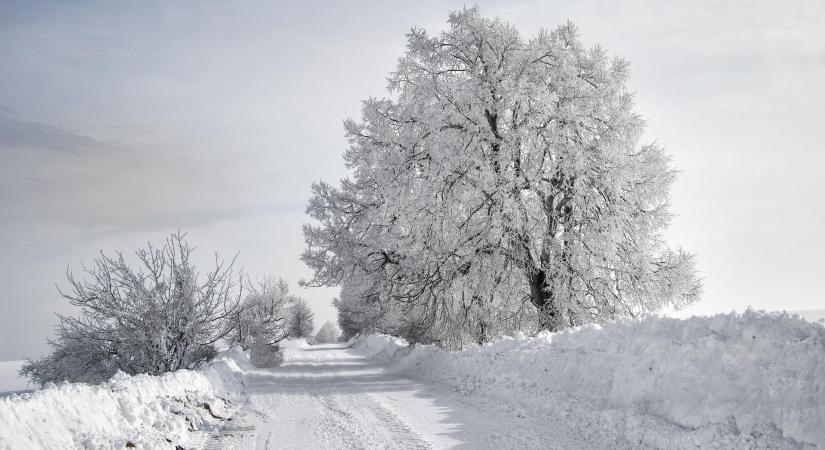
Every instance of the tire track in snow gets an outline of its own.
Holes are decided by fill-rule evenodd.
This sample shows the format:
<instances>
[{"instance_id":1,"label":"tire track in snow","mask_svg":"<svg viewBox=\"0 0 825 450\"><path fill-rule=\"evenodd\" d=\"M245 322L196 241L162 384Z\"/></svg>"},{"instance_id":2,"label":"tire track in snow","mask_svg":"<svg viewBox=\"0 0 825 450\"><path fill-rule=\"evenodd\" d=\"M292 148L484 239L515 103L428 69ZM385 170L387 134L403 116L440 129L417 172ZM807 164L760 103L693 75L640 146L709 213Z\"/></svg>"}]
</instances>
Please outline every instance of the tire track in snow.
<instances>
[{"instance_id":1,"label":"tire track in snow","mask_svg":"<svg viewBox=\"0 0 825 450\"><path fill-rule=\"evenodd\" d=\"M398 416L368 394L356 395L332 395L320 395L319 399L325 410L325 423L330 426L324 427L324 440L332 447L339 448L343 445L350 448L414 449L418 450L431 449L432 445Z\"/></svg>"},{"instance_id":2,"label":"tire track in snow","mask_svg":"<svg viewBox=\"0 0 825 450\"><path fill-rule=\"evenodd\" d=\"M369 411L385 425L385 429L389 431L394 438L394 441L399 444L399 449L418 449L423 450L432 448L431 444L412 428L400 417L373 397L374 396L368 394L363 396L365 400L364 405Z\"/></svg>"},{"instance_id":3,"label":"tire track in snow","mask_svg":"<svg viewBox=\"0 0 825 450\"><path fill-rule=\"evenodd\" d=\"M323 395L319 395L318 398L323 408L321 412L322 416L321 427L319 430L321 439L327 443L327 448L367 448L362 441L359 446L356 441L361 441L362 433L354 426L352 415L341 407L336 401L330 397Z\"/></svg>"},{"instance_id":4,"label":"tire track in snow","mask_svg":"<svg viewBox=\"0 0 825 450\"><path fill-rule=\"evenodd\" d=\"M568 416L588 418L590 414L561 410L548 416L535 417L517 407L503 405L491 397L461 395L446 387L406 378L341 347L312 347L292 350L289 361L279 368L256 371L246 376L248 399L231 425L254 426L254 430L228 428L218 432L206 448L210 450L222 448L229 450L258 448L309 449L419 449L459 447L477 449L526 448L547 449L636 448L632 443L617 441L595 446L588 442L588 427L598 426L599 422L577 420L578 427L571 430Z\"/></svg>"}]
</instances>

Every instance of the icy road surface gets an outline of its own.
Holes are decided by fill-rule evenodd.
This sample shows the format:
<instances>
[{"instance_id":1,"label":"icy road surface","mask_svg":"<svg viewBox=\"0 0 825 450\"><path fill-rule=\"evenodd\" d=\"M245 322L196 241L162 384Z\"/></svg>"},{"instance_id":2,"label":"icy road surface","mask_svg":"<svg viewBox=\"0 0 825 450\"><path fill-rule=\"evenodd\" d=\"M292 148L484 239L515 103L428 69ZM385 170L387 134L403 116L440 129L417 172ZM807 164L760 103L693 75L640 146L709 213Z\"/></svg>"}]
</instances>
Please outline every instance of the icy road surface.
<instances>
[{"instance_id":1,"label":"icy road surface","mask_svg":"<svg viewBox=\"0 0 825 450\"><path fill-rule=\"evenodd\" d=\"M365 449L492 448L581 448L587 445L564 433L564 427L557 427L475 396L466 396L412 379L386 372L382 366L352 352L343 345L332 344L288 349L282 366L273 369L252 371L244 377L249 399L232 421L206 445L206 449L307 449L330 448Z\"/></svg>"}]
</instances>

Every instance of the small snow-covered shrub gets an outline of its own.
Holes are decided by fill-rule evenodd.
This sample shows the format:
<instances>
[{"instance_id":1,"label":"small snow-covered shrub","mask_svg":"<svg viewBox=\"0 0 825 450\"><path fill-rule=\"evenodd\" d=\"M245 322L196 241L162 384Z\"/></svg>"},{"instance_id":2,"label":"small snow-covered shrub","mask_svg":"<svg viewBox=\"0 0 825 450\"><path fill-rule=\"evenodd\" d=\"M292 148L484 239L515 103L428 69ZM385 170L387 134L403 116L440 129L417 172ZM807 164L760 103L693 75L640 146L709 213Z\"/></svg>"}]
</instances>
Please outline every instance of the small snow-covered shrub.
<instances>
[{"instance_id":1,"label":"small snow-covered shrub","mask_svg":"<svg viewBox=\"0 0 825 450\"><path fill-rule=\"evenodd\" d=\"M267 340L265 336L259 334L255 338L251 350L251 361L254 366L261 368L274 367L280 365L283 361L283 350L276 344L272 344Z\"/></svg>"},{"instance_id":2,"label":"small snow-covered shrub","mask_svg":"<svg viewBox=\"0 0 825 450\"><path fill-rule=\"evenodd\" d=\"M227 264L216 258L215 269L200 278L190 260L192 249L185 240L185 233L171 234L160 248L149 246L136 252L139 263L136 268L129 265L121 253L110 256L103 254L89 267L83 266L87 279L80 281L69 272L68 279L71 290L61 295L81 310L78 317L60 316L56 336L48 342L53 350L51 354L25 364L20 372L38 384L63 381L97 383L107 380L119 370L131 375L143 373L154 375L181 369L193 369L212 359L215 354L214 343L228 335L231 330L230 318L234 315L240 299L234 293L237 284L233 279L232 267L235 260Z\"/></svg>"},{"instance_id":3,"label":"small snow-covered shrub","mask_svg":"<svg viewBox=\"0 0 825 450\"><path fill-rule=\"evenodd\" d=\"M288 283L281 279L275 281L271 276L255 282L246 283L248 292L232 321L233 330L229 337L231 342L239 345L243 348L261 351L267 347L277 348L278 343L287 338L289 334L290 316L290 306L296 303L299 299L289 293Z\"/></svg>"}]
</instances>

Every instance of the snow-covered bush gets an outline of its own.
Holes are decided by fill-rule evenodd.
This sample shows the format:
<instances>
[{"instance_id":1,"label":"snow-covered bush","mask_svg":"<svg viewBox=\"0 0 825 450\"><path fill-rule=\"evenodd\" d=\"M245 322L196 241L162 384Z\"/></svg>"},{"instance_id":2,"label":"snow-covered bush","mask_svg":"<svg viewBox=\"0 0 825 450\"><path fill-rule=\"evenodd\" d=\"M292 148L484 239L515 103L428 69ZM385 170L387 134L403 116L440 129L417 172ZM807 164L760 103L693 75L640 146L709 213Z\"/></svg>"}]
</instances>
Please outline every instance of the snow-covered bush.
<instances>
[{"instance_id":1,"label":"snow-covered bush","mask_svg":"<svg viewBox=\"0 0 825 450\"><path fill-rule=\"evenodd\" d=\"M61 381L98 383L107 380L119 370L131 375L143 373L155 375L186 368L196 368L216 355L214 343L231 333L231 317L236 313L239 302L232 270L234 260L227 264L216 256L215 269L200 278L190 260L192 249L185 240L185 233L171 234L160 248L149 246L136 252L139 263L137 268L131 267L120 252L113 257L102 254L91 267L83 266L87 279L80 281L69 272L70 292L60 292L70 303L80 309L79 317L60 316L56 336L49 341L53 353L36 360L27 362L20 371L37 384Z\"/></svg>"},{"instance_id":2,"label":"snow-covered bush","mask_svg":"<svg viewBox=\"0 0 825 450\"><path fill-rule=\"evenodd\" d=\"M337 327L331 322L327 321L322 326L316 334L314 338L314 343L319 344L332 343L337 341L340 336L340 333Z\"/></svg>"},{"instance_id":3,"label":"snow-covered bush","mask_svg":"<svg viewBox=\"0 0 825 450\"><path fill-rule=\"evenodd\" d=\"M289 293L288 285L283 279L276 280L270 276L256 282L247 282L247 289L248 293L233 319L233 330L230 336L230 342L240 345L243 349L250 350L252 362L258 367L272 367L280 364L283 359L282 352L278 344L289 336L290 307L296 303L298 299Z\"/></svg>"},{"instance_id":4,"label":"snow-covered bush","mask_svg":"<svg viewBox=\"0 0 825 450\"><path fill-rule=\"evenodd\" d=\"M289 293L288 284L282 279L275 280L270 276L256 282L247 282L248 293L233 319L233 331L230 337L230 341L251 352L251 362L257 367L273 367L281 364L283 360L283 353L278 344L289 336L290 326L290 309L299 299Z\"/></svg>"},{"instance_id":5,"label":"snow-covered bush","mask_svg":"<svg viewBox=\"0 0 825 450\"><path fill-rule=\"evenodd\" d=\"M253 343L250 350L250 356L251 362L255 367L264 368L279 366L283 361L283 351L278 344L272 344L268 338L261 334L257 334L253 339Z\"/></svg>"}]
</instances>

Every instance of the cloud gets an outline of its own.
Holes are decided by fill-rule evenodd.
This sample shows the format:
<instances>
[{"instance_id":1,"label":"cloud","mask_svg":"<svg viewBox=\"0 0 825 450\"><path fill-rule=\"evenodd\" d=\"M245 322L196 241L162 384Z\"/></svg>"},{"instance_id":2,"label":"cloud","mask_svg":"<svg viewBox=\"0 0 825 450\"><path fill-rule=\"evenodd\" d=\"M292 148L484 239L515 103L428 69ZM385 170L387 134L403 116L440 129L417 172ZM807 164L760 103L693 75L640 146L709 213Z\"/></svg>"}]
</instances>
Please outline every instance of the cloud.
<instances>
[{"instance_id":1,"label":"cloud","mask_svg":"<svg viewBox=\"0 0 825 450\"><path fill-rule=\"evenodd\" d=\"M196 160L184 153L175 153L164 148L104 141L49 124L1 117L0 124L0 173L3 177L0 206L5 212L0 224L14 223L56 228L61 224L84 230L81 234L90 239L95 235L122 232L160 230L164 231L201 226L228 218L244 217L278 210L303 208L303 199L274 199L265 195L255 196L245 181L246 174L231 164Z\"/></svg>"},{"instance_id":2,"label":"cloud","mask_svg":"<svg viewBox=\"0 0 825 450\"><path fill-rule=\"evenodd\" d=\"M0 148L77 154L85 152L105 152L112 149L109 146L86 136L82 136L62 128L42 123L17 120L8 117L0 116Z\"/></svg>"}]
</instances>

